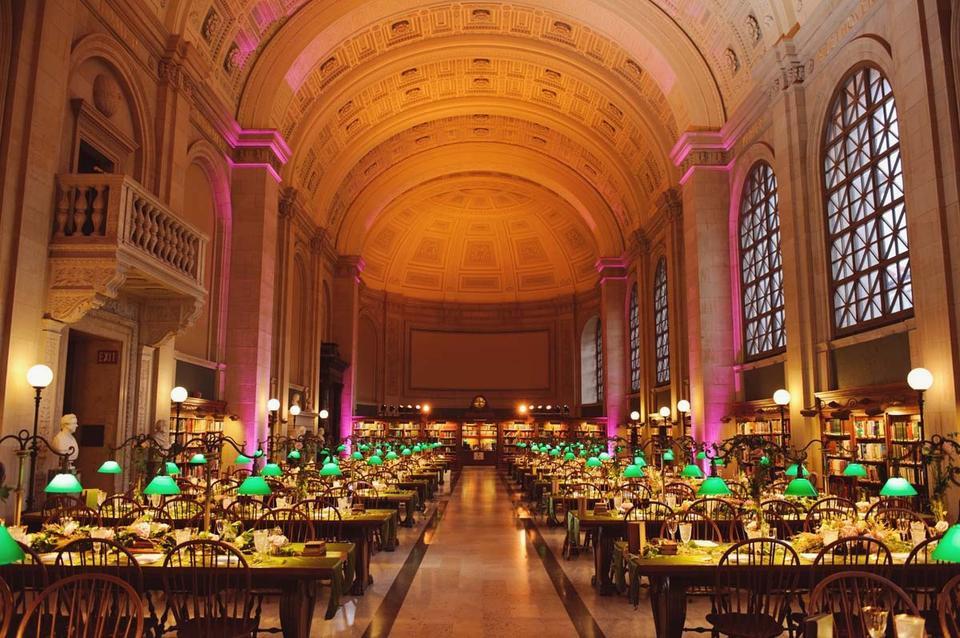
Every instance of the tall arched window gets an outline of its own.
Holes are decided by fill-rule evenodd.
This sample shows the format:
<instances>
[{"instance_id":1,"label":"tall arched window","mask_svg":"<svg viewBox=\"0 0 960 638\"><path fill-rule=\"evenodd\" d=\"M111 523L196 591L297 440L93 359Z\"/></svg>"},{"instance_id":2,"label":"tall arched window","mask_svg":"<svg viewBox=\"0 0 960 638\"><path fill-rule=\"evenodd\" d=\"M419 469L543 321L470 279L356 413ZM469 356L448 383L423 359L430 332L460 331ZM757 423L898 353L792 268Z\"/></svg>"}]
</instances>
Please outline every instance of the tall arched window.
<instances>
[{"instance_id":1,"label":"tall arched window","mask_svg":"<svg viewBox=\"0 0 960 638\"><path fill-rule=\"evenodd\" d=\"M655 272L653 291L654 292L653 305L654 310L656 381L656 385L663 385L670 382L670 357L667 279L666 260L662 256L658 261Z\"/></svg>"},{"instance_id":2,"label":"tall arched window","mask_svg":"<svg viewBox=\"0 0 960 638\"><path fill-rule=\"evenodd\" d=\"M603 356L602 322L598 320L596 324L594 345L595 343L595 353L596 395L598 404L604 400L604 391Z\"/></svg>"},{"instance_id":3,"label":"tall arched window","mask_svg":"<svg viewBox=\"0 0 960 638\"><path fill-rule=\"evenodd\" d=\"M780 244L780 230L776 178L772 168L767 162L759 161L752 167L745 182L740 205L739 234L741 287L745 354L747 358L753 359L782 351L785 345L782 263Z\"/></svg>"},{"instance_id":4,"label":"tall arched window","mask_svg":"<svg viewBox=\"0 0 960 638\"><path fill-rule=\"evenodd\" d=\"M629 304L629 312L628 323L629 321L630 388L633 393L640 389L640 329L638 295L638 289L636 283L631 289Z\"/></svg>"},{"instance_id":5,"label":"tall arched window","mask_svg":"<svg viewBox=\"0 0 960 638\"><path fill-rule=\"evenodd\" d=\"M896 321L911 314L913 305L897 114L890 84L880 71L873 67L862 67L850 74L840 86L830 106L824 141L824 171L827 232L834 331L841 334Z\"/></svg>"}]
</instances>

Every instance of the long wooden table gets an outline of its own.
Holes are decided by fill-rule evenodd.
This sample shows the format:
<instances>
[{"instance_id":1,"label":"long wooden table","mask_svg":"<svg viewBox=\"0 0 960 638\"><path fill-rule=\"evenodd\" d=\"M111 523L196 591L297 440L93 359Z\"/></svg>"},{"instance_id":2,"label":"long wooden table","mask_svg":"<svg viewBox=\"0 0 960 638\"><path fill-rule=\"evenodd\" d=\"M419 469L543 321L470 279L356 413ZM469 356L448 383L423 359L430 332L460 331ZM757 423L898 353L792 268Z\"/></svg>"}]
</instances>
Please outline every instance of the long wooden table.
<instances>
[{"instance_id":1,"label":"long wooden table","mask_svg":"<svg viewBox=\"0 0 960 638\"><path fill-rule=\"evenodd\" d=\"M251 579L258 590L276 590L280 595L279 602L282 635L289 638L310 637L313 617L321 581L330 580L331 592L325 615L326 620L333 618L340 606L340 599L345 583L345 569L354 546L350 543L327 543L327 556L309 556L269 557L261 561L254 561L251 556L247 559L251 572ZM149 592L163 592L163 575L176 571L188 572L195 568L187 567L163 568L164 554L136 554L143 575L144 589ZM133 568L122 566L111 566L100 568L105 572L124 577L125 571L131 571L129 581L133 581L132 574ZM59 574L64 576L84 570L91 571L91 567L61 566L56 568ZM14 564L6 566L6 570L34 571L40 569L37 565ZM43 561L48 567L54 564L56 553L42 554ZM203 568L213 571L231 569L226 567ZM293 544L295 551L302 551L302 544Z\"/></svg>"},{"instance_id":2,"label":"long wooden table","mask_svg":"<svg viewBox=\"0 0 960 638\"><path fill-rule=\"evenodd\" d=\"M698 555L657 556L648 558L631 557L630 561L631 571L637 576L646 576L650 581L650 603L655 622L657 635L669 638L681 638L686 618L686 598L688 587L714 586L717 580L719 552L709 557ZM803 586L816 582L829 574L852 569L867 571L881 571L896 583L921 582L926 586L938 590L951 578L960 572L960 564L938 563L905 565L903 555L896 555L892 566L846 565L825 565L813 567L811 555L800 554L801 564L796 566L781 565L775 566L740 566L727 568L742 570L795 570L798 583Z\"/></svg>"},{"instance_id":3,"label":"long wooden table","mask_svg":"<svg viewBox=\"0 0 960 638\"><path fill-rule=\"evenodd\" d=\"M354 493L354 499L358 499L368 507L383 509L395 509L399 512L401 506L403 506L404 514L401 524L407 527L413 527L415 523L415 512L419 507L419 501L417 492L413 490L379 491L375 493L365 490L360 490Z\"/></svg>"}]
</instances>

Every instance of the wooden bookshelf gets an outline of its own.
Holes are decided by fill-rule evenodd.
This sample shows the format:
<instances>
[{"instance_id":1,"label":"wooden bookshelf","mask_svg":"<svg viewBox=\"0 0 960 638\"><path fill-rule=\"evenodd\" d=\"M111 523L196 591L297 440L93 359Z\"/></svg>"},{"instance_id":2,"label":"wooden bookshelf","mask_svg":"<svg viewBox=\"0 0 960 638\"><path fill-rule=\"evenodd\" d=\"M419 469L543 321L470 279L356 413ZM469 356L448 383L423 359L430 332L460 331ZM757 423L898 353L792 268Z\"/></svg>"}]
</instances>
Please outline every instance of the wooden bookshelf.
<instances>
[{"instance_id":1,"label":"wooden bookshelf","mask_svg":"<svg viewBox=\"0 0 960 638\"><path fill-rule=\"evenodd\" d=\"M927 478L919 453L924 435L915 393L904 384L887 385L816 393L823 447L823 469L825 477L840 476L854 458L865 467L868 476L858 479L857 484L869 495L876 495L896 465L900 475L912 483L923 497L926 493Z\"/></svg>"},{"instance_id":2,"label":"wooden bookshelf","mask_svg":"<svg viewBox=\"0 0 960 638\"><path fill-rule=\"evenodd\" d=\"M735 421L737 435L757 436L767 439L773 444L779 447L785 447L790 441L791 431L788 411L784 411L782 419L780 407L770 400L736 403L734 414L731 418ZM737 460L744 472L750 473L756 463L756 459L750 456L749 452L744 451ZM785 469L785 462L783 458L772 458L771 467L781 470Z\"/></svg>"}]
</instances>

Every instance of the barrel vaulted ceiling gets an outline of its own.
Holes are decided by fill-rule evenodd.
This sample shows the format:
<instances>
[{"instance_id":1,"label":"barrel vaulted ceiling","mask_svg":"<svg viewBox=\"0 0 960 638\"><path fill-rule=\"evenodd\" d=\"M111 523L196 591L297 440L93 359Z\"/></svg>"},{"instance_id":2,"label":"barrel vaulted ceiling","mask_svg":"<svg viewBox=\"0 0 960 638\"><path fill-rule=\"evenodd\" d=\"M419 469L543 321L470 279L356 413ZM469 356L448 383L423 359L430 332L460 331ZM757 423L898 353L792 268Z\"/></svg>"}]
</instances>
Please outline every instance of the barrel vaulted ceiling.
<instances>
[{"instance_id":1,"label":"barrel vaulted ceiling","mask_svg":"<svg viewBox=\"0 0 960 638\"><path fill-rule=\"evenodd\" d=\"M172 32L184 34L209 61L208 84L233 108L241 127L279 129L293 151L282 178L305 195L318 223L330 231L341 253L361 253L370 266L364 277L369 286L430 298L487 300L540 298L593 287L596 278L584 276L584 259L620 255L630 232L650 214L654 198L677 179L667 154L684 130L718 129L751 89L751 69L770 46L809 15L816 0L525 0L521 2L432 2L421 0L172 0L155 7ZM485 275L463 269L471 232L488 227L499 272ZM582 252L571 255L565 228L586 236ZM401 228L406 239L389 248L375 240ZM412 233L422 233L436 241L421 251ZM442 262L427 266L423 255L440 255Z\"/></svg>"}]
</instances>

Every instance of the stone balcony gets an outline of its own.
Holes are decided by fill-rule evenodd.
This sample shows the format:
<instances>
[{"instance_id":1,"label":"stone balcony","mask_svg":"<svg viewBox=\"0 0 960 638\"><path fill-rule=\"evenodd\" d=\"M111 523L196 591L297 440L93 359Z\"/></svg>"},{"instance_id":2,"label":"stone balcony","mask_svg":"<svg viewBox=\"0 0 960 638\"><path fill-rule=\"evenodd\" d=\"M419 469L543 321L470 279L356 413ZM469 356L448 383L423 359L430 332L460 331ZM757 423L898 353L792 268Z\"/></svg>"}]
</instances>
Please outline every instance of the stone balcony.
<instances>
[{"instance_id":1,"label":"stone balcony","mask_svg":"<svg viewBox=\"0 0 960 638\"><path fill-rule=\"evenodd\" d=\"M123 294L140 303L141 343L160 343L192 323L199 313L208 296L203 284L207 237L179 217L131 177L113 174L63 174L58 176L53 232L50 243L50 265L48 313L53 319L73 324L88 312Z\"/></svg>"}]
</instances>

